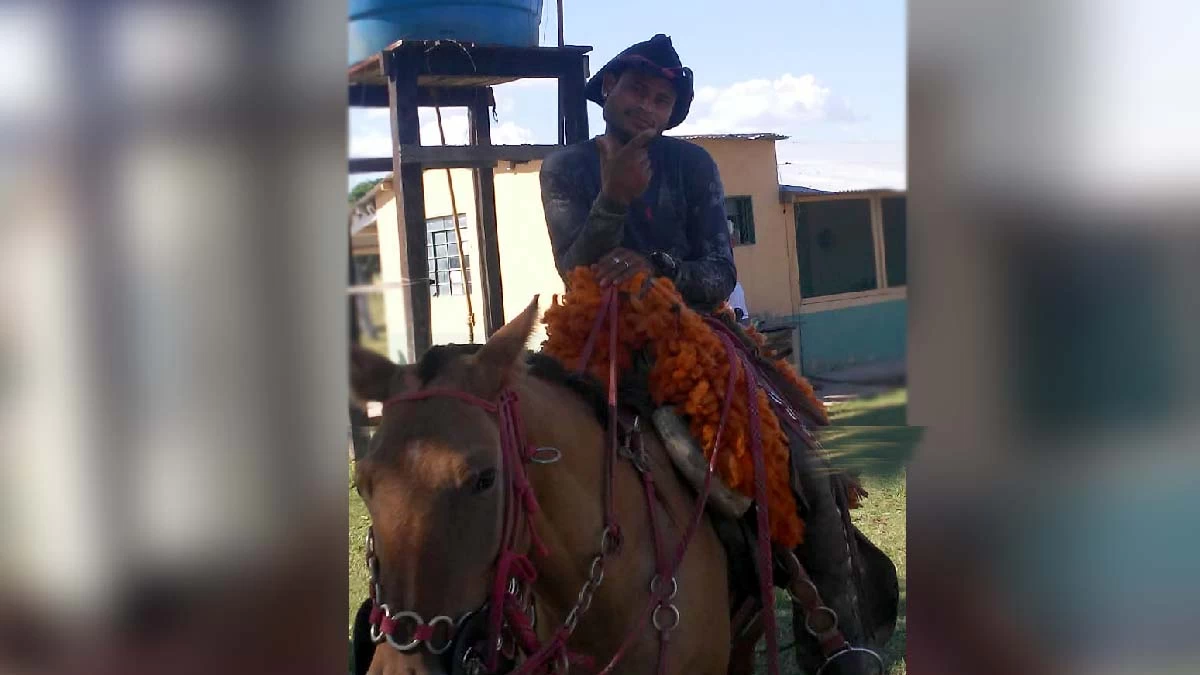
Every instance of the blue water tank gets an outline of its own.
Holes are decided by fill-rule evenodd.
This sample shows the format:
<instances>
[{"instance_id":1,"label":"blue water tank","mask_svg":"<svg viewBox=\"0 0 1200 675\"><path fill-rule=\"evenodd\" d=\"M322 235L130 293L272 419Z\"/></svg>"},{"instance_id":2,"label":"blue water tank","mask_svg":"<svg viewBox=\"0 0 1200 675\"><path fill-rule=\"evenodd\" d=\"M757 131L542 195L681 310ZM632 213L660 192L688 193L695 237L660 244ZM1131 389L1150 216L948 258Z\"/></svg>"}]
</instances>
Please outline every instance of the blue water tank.
<instances>
[{"instance_id":1,"label":"blue water tank","mask_svg":"<svg viewBox=\"0 0 1200 675\"><path fill-rule=\"evenodd\" d=\"M538 45L543 0L349 0L349 63L353 64L375 55L390 44L400 39L417 40L450 39L481 44L529 47Z\"/></svg>"}]
</instances>

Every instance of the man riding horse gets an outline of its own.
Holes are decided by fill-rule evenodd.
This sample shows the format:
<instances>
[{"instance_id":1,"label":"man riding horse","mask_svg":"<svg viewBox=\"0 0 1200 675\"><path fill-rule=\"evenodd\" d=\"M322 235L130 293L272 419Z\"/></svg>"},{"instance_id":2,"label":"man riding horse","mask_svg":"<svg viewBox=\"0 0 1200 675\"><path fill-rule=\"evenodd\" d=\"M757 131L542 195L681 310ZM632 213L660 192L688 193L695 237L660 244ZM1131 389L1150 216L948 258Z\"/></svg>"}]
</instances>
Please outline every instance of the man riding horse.
<instances>
[{"instance_id":1,"label":"man riding horse","mask_svg":"<svg viewBox=\"0 0 1200 675\"><path fill-rule=\"evenodd\" d=\"M669 37L659 34L620 53L591 79L585 90L589 99L603 106L606 131L601 137L563 148L546 159L540 173L543 203L556 265L562 276L581 265L593 265L603 284L623 282L641 271L669 278L686 301L696 310L713 310L730 296L736 284L736 271L729 238L722 183L715 162L703 148L683 140L662 136L660 132L678 126L687 116L693 97L692 71L682 66Z\"/></svg>"},{"instance_id":2,"label":"man riding horse","mask_svg":"<svg viewBox=\"0 0 1200 675\"><path fill-rule=\"evenodd\" d=\"M660 33L621 52L592 77L584 91L589 100L602 106L606 126L604 135L562 149L545 159L540 174L542 199L556 266L564 281L579 266L589 266L603 286L620 285L640 273L669 279L688 306L702 313L718 311L735 289L737 279L721 177L713 158L700 146L661 134L685 121L694 97L693 70L684 66L669 37ZM868 577L885 578L887 572L867 571L861 567L892 568L891 563L850 525L842 490L858 488L836 474L830 489L827 467L806 448L806 439L793 436L793 470L801 513L809 522L810 540L838 541L839 552L812 545L797 552L819 581L843 589L839 611L860 612L854 587ZM771 378L773 366L763 358L758 363L795 410L809 414L811 424L827 424L823 411L813 411L803 396L788 387L785 378ZM878 606L862 611L881 615L879 633L890 633L896 603L885 579L872 600ZM861 540L868 563L841 544L846 538ZM816 648L805 654L801 646L801 662L822 663ZM874 643L877 636L856 636Z\"/></svg>"},{"instance_id":3,"label":"man riding horse","mask_svg":"<svg viewBox=\"0 0 1200 675\"><path fill-rule=\"evenodd\" d=\"M503 672L498 644L489 647L472 636L499 634L528 644L523 669L575 672L572 635L579 644L613 655L608 673L633 644L623 666L643 672L751 672L756 637L773 624L771 582L789 590L795 604L796 657L803 670L820 675L879 673L880 659L865 647L880 648L894 629L897 601L895 566L851 525L848 510L853 500L850 480L833 470L815 448L813 427L828 423L821 409L731 319L721 335L759 384L785 429L790 450L790 482L806 532L796 551L775 550L773 571L763 518L722 516L697 499L696 522L708 514L679 570L679 587L706 590L676 602L717 629L681 623L674 599L677 580L658 574L649 584L654 632L623 636L650 549L656 565L665 563L653 520L657 507L679 528L688 494L662 449L669 434L643 434L610 415L607 432L594 419L586 397L572 401L567 381L549 367L543 353L539 370L518 365L536 316L536 301L476 352L435 349L418 366L401 367L359 350L352 357L352 383L359 399L386 401L371 452L357 463L356 482L371 512L374 536L368 549L372 598L361 607L355 624L355 671L364 672ZM737 282L718 169L706 150L660 134L685 119L693 97L692 70L684 67L666 35L657 35L613 58L585 87L589 99L603 106L606 130L600 138L567 147L549 157L541 169L542 195L556 266L565 280L576 270L589 267L601 286L614 290L639 275L669 279L688 307L705 314L717 313ZM569 602L550 592L535 610L528 583L583 587L560 629L532 627L543 611L555 617L555 601ZM619 557L613 494L637 494L644 481L646 505L622 504L624 512L649 516L651 528L626 530L631 554ZM468 537L462 543L501 546L490 581L472 569L493 564L490 557L450 563L449 527ZM538 512L559 548L535 571L507 534L527 548ZM630 454L636 472L612 470L615 444L605 439L619 427L622 434L644 440L642 455ZM603 535L589 575L577 579L593 542L595 522L581 530L570 516L604 520ZM592 510L592 489L602 482L605 509ZM520 423L518 397L540 412ZM572 633L595 593L598 607ZM714 587L712 574L727 576L729 589ZM464 613L478 595L490 598L479 609ZM404 623L410 630L401 641L392 630ZM502 501L496 480L515 497ZM473 644L491 655L483 666Z\"/></svg>"}]
</instances>

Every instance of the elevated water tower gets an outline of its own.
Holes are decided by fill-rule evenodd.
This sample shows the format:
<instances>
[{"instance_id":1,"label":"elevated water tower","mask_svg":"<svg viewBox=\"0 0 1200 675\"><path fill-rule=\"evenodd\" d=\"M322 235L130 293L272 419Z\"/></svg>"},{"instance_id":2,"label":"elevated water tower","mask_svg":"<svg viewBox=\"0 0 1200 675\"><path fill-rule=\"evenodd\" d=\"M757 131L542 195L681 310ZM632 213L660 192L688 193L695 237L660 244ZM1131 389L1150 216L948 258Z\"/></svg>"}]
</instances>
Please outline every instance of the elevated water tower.
<instances>
[{"instance_id":1,"label":"elevated water tower","mask_svg":"<svg viewBox=\"0 0 1200 675\"><path fill-rule=\"evenodd\" d=\"M374 56L398 40L449 40L497 46L537 47L543 0L349 0L349 64L353 65Z\"/></svg>"},{"instance_id":2,"label":"elevated water tower","mask_svg":"<svg viewBox=\"0 0 1200 675\"><path fill-rule=\"evenodd\" d=\"M392 157L350 159L349 173L391 172L400 220L401 276L409 280L428 280L423 170L445 168L473 169L484 329L487 337L504 324L495 199L494 167L501 161L523 162L542 159L559 146L587 140L589 133L584 87L588 77L588 46L538 47L537 43L542 0L350 0L350 55L348 103L352 107L389 108L392 133ZM491 86L526 78L554 78L558 84L558 145L492 145L490 109L495 105ZM419 107L467 107L470 131L469 146L422 146L420 136ZM407 285L403 291L408 329L406 358L418 359L432 344L430 287L422 283Z\"/></svg>"}]
</instances>

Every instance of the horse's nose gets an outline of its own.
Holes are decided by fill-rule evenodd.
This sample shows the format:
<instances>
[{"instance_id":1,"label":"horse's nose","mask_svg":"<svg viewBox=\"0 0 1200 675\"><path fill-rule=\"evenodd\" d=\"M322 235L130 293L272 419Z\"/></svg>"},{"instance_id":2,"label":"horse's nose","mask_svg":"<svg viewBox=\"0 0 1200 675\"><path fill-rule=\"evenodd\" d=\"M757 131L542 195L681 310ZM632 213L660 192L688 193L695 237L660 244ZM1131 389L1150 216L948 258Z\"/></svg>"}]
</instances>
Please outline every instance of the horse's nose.
<instances>
[{"instance_id":1,"label":"horse's nose","mask_svg":"<svg viewBox=\"0 0 1200 675\"><path fill-rule=\"evenodd\" d=\"M376 647L367 675L447 675L442 664L441 657L436 656L423 649L410 653L403 653L391 647L386 642Z\"/></svg>"}]
</instances>

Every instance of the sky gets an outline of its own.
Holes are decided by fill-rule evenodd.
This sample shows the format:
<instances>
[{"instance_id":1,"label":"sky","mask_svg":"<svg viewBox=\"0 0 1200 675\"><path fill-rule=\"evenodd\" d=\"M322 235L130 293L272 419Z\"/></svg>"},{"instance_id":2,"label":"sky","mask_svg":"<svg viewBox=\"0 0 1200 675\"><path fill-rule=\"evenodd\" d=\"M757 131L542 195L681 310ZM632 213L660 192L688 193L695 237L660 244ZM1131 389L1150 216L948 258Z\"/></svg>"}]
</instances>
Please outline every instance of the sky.
<instances>
[{"instance_id":1,"label":"sky","mask_svg":"<svg viewBox=\"0 0 1200 675\"><path fill-rule=\"evenodd\" d=\"M742 0L730 3L706 0L678 3L619 0L592 2L563 0L566 43L592 46L590 69L593 73L625 47L661 32L670 35L682 61L695 72L696 98L686 122L668 134L774 132L790 137L777 143L780 183L832 190L906 187L905 156L905 3L901 0ZM498 121L493 122L493 143L555 143L557 130L554 80L524 80L495 87ZM390 133L386 110L350 110L350 156L390 156ZM466 143L466 114L461 108L442 111L449 144ZM555 3L546 1L542 16L541 45L557 44ZM433 110L421 110L423 144L439 144ZM592 136L604 132L600 106L588 103ZM372 175L350 176L351 185Z\"/></svg>"}]
</instances>

